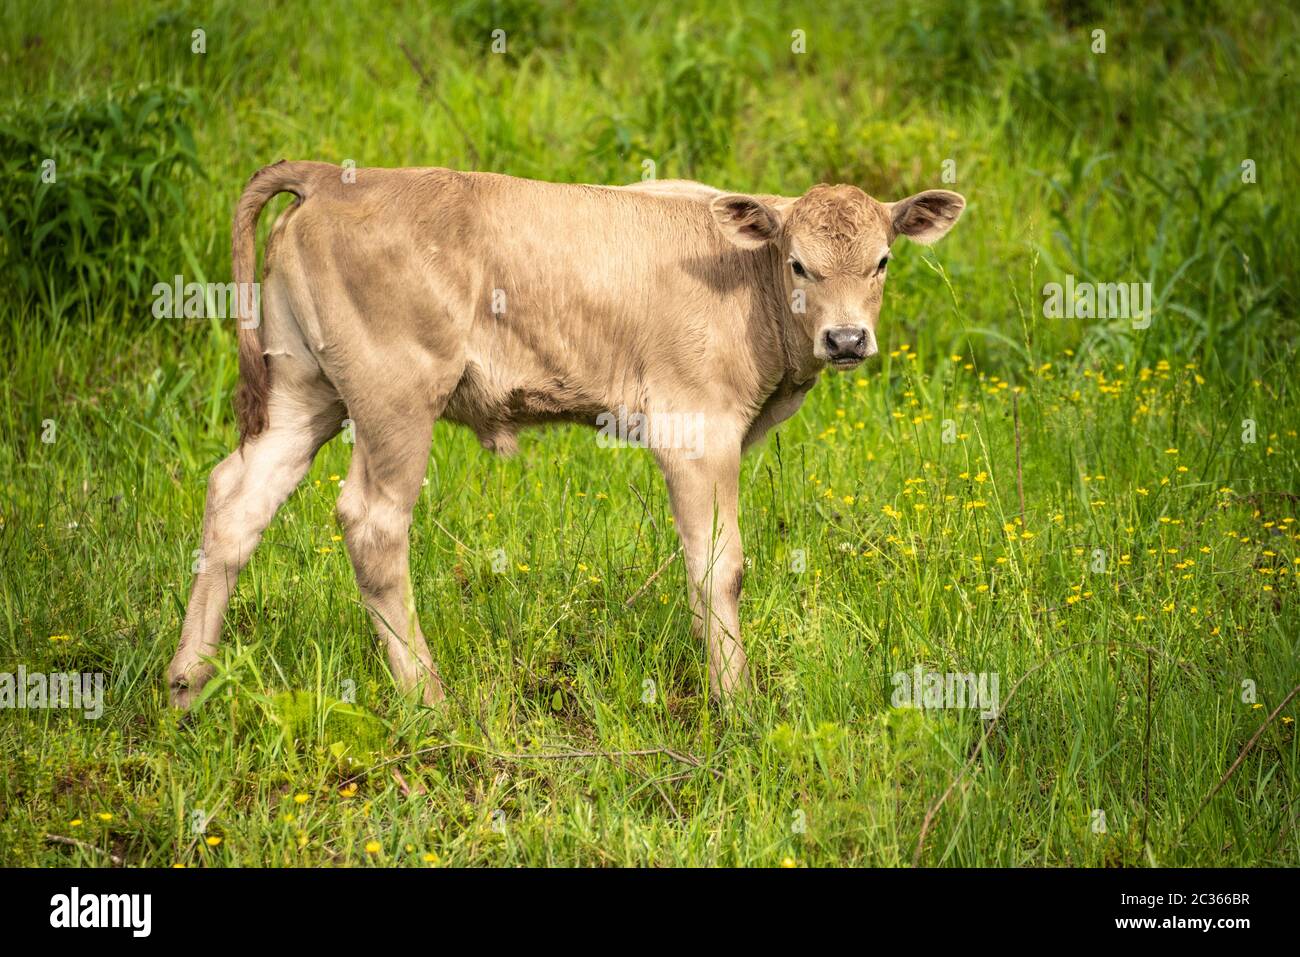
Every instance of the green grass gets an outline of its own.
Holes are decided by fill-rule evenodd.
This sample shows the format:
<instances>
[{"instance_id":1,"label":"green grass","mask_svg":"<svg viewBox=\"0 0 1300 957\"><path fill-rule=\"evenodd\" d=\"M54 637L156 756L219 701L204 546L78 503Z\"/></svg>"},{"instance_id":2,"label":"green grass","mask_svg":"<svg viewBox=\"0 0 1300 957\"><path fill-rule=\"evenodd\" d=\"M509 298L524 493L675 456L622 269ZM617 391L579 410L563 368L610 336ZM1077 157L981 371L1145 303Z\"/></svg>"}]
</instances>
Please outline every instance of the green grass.
<instances>
[{"instance_id":1,"label":"green grass","mask_svg":"<svg viewBox=\"0 0 1300 957\"><path fill-rule=\"evenodd\" d=\"M1296 865L1297 699L1267 720L1300 680L1295 264L1300 254L1289 176L1297 141L1295 11L1209 2L1124 13L1106 4L993 3L648 5L643 11L516 0L319 11L322 3L8 4L0 21L3 161L0 429L0 671L103 671L107 706L99 721L61 710L0 712L0 864L267 865L484 865ZM971 202L962 223L934 250L899 246L882 316L880 367L819 383L801 413L744 460L741 517L750 567L740 611L756 692L735 709L710 705L676 562L629 608L624 603L677 548L661 483L647 452L598 449L592 432L527 433L515 460L494 460L465 432L439 427L412 536L418 612L454 700L432 713L397 694L357 594L332 514L350 447L333 440L267 533L233 600L213 691L184 724L166 706L161 674L177 643L210 468L233 447L234 330L228 321L153 319L148 288L155 278L225 281L231 204L253 170L280 157L486 169L554 180L632 182L651 158L660 177L690 176L737 190L797 193L820 181L856 183L883 200L948 184ZM1151 281L1158 305L1152 325L1043 318L1041 287L1069 273L1092 282ZM1002 714L893 707L891 675L916 668L998 674ZM170 113L146 155L135 132L151 90ZM43 157L58 159L60 189L38 192ZM487 51L494 27L507 29L507 55ZM193 28L207 30L207 54L189 53ZM793 29L806 30L808 53L790 54ZM1106 29L1107 53L1090 52L1092 29ZM424 90L399 41L431 79Z\"/></svg>"}]
</instances>

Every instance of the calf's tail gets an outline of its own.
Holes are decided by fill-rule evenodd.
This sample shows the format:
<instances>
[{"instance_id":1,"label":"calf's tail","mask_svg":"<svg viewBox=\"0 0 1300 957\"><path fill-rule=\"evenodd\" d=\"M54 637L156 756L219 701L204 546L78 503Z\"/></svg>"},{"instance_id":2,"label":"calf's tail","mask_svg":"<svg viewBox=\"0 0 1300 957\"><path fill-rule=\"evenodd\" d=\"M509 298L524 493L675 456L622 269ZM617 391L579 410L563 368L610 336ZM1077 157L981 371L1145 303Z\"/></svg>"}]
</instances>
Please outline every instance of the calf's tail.
<instances>
[{"instance_id":1,"label":"calf's tail","mask_svg":"<svg viewBox=\"0 0 1300 957\"><path fill-rule=\"evenodd\" d=\"M308 176L307 164L281 161L256 171L237 203L232 228L232 264L236 293L239 349L238 360L240 381L235 397L235 407L242 443L260 434L267 426L270 383L268 364L263 349L260 322L260 297L254 284L256 264L256 227L262 209L273 196L283 192L293 193L300 200L305 199Z\"/></svg>"}]
</instances>

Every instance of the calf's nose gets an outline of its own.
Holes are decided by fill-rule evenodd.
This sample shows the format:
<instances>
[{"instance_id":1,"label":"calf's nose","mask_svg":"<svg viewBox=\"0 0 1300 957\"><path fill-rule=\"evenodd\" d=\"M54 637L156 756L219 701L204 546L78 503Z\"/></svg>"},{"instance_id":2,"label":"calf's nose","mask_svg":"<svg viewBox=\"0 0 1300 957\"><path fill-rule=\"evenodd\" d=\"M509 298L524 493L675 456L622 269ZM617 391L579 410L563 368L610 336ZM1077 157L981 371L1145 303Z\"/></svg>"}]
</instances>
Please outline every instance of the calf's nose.
<instances>
[{"instance_id":1,"label":"calf's nose","mask_svg":"<svg viewBox=\"0 0 1300 957\"><path fill-rule=\"evenodd\" d=\"M867 337L865 328L854 326L842 326L828 329L824 336L827 353L830 359L865 358L867 353Z\"/></svg>"}]
</instances>

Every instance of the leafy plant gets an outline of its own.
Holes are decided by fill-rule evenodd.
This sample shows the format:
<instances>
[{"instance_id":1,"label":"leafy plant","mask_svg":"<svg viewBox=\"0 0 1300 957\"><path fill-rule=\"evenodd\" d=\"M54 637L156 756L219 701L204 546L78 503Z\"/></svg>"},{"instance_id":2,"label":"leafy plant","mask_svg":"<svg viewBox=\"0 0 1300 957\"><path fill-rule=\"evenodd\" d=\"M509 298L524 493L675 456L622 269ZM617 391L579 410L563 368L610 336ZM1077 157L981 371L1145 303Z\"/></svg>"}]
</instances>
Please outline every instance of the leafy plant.
<instances>
[{"instance_id":1,"label":"leafy plant","mask_svg":"<svg viewBox=\"0 0 1300 957\"><path fill-rule=\"evenodd\" d=\"M126 93L48 103L15 103L0 114L0 265L19 297L46 302L87 301L108 289L124 289L136 297L158 277L158 265L171 259L160 252L178 233L177 225L186 207L183 187L199 170L193 136L184 115L192 106L191 95L175 87L150 85Z\"/></svg>"}]
</instances>

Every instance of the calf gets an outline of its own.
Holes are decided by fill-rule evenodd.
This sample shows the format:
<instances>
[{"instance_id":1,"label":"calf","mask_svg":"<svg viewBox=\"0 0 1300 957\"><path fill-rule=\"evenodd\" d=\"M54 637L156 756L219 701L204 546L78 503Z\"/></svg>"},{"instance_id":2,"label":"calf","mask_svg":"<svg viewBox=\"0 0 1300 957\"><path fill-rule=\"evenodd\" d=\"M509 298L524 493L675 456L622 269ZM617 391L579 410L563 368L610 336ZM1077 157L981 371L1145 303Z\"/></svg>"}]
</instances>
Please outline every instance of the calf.
<instances>
[{"instance_id":1,"label":"calf","mask_svg":"<svg viewBox=\"0 0 1300 957\"><path fill-rule=\"evenodd\" d=\"M260 317L247 296L240 303L238 412L241 446L212 470L204 518L203 555L168 678L172 704L187 708L209 677L232 587L273 515L305 475L318 449L350 418L355 431L355 451L336 507L360 590L400 687L433 704L444 692L418 621L408 566L409 528L426 469L434 422L441 418L470 427L489 451L511 453L521 427L559 421L592 425L619 409L652 422L687 415L702 426L690 448L652 441L683 547L690 609L707 652L710 692L724 698L747 683L738 616L743 564L737 511L741 451L795 412L823 369L851 369L877 352L875 332L892 242L900 235L928 244L946 234L966 205L957 193L932 189L893 203L880 203L853 186L816 186L800 197L733 195L690 181L666 181L620 187L559 184L434 168L348 170L321 163L283 161L256 172L239 201L233 224L233 270L238 289L252 288L257 217L270 198L285 191L298 197L276 223L267 248Z\"/></svg>"}]
</instances>

